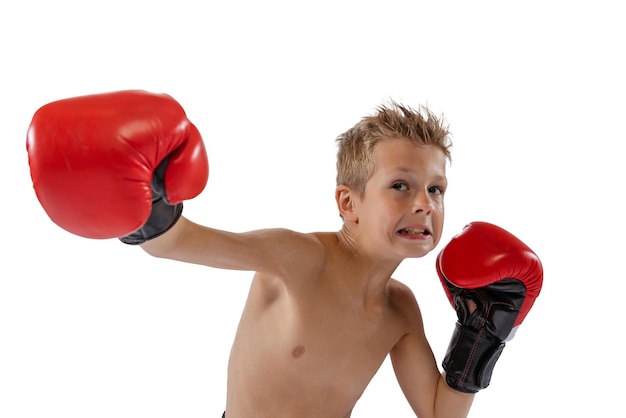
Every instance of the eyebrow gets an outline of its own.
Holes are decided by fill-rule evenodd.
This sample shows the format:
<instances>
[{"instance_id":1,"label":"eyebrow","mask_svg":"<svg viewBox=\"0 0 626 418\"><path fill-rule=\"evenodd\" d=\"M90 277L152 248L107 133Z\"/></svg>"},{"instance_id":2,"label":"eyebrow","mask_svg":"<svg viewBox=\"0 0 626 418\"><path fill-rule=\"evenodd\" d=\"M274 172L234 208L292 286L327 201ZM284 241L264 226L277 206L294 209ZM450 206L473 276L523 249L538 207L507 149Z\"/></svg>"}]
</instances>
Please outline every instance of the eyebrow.
<instances>
[{"instance_id":1,"label":"eyebrow","mask_svg":"<svg viewBox=\"0 0 626 418\"><path fill-rule=\"evenodd\" d=\"M445 181L447 184L447 176L443 175L435 175L433 178L433 180L437 182L441 181ZM413 173L413 170L411 170L405 167L398 167L394 170L397 171L407 173Z\"/></svg>"}]
</instances>

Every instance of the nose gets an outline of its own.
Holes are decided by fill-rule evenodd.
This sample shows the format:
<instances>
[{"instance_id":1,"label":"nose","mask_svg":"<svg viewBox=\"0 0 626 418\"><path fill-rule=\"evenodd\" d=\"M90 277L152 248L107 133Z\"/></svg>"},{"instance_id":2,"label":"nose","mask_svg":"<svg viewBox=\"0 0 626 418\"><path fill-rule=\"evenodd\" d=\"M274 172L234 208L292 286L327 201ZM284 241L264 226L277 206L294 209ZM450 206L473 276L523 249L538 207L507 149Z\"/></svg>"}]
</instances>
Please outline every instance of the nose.
<instances>
[{"instance_id":1,"label":"nose","mask_svg":"<svg viewBox=\"0 0 626 418\"><path fill-rule=\"evenodd\" d=\"M415 196L413 200L413 205L412 212L416 214L421 213L428 215L432 212L433 208L433 203L428 192L426 191L418 191Z\"/></svg>"}]
</instances>

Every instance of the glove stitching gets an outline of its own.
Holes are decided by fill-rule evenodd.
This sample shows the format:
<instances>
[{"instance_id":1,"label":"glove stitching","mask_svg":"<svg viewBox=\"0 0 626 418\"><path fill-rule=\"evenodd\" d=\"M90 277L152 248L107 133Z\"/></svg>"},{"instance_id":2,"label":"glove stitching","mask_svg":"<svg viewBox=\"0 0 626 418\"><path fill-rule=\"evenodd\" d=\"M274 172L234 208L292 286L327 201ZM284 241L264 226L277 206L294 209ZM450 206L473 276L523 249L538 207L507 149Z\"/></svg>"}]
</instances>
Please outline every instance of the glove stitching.
<instances>
[{"instance_id":1,"label":"glove stitching","mask_svg":"<svg viewBox=\"0 0 626 418\"><path fill-rule=\"evenodd\" d=\"M483 309L486 305L487 309L484 316L479 316L480 320L480 323L477 335L471 351L460 379L460 384L463 386L465 383L470 369L470 365L473 363L475 355L481 339L484 333L486 320L484 319L489 316L490 308L490 304L487 304L487 299L482 292L473 292L474 295L478 297L480 303ZM478 310L478 305L475 309Z\"/></svg>"}]
</instances>

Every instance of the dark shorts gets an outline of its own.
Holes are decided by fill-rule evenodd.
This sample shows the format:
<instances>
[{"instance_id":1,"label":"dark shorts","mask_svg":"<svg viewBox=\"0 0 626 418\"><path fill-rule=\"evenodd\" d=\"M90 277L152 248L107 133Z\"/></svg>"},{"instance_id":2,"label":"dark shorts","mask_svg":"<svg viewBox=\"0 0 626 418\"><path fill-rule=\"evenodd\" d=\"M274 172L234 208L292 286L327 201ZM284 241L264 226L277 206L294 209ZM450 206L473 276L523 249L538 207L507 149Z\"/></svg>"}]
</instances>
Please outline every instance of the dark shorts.
<instances>
[{"instance_id":1,"label":"dark shorts","mask_svg":"<svg viewBox=\"0 0 626 418\"><path fill-rule=\"evenodd\" d=\"M222 418L225 418L225 411L222 416Z\"/></svg>"}]
</instances>

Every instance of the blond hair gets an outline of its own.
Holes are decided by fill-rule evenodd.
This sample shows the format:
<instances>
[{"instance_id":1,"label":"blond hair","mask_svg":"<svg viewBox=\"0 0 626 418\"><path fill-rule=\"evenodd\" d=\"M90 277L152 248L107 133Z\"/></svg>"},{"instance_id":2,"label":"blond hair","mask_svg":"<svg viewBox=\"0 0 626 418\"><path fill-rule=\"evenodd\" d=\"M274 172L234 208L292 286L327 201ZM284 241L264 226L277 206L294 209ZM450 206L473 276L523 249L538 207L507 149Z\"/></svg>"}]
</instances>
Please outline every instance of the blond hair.
<instances>
[{"instance_id":1,"label":"blond hair","mask_svg":"<svg viewBox=\"0 0 626 418\"><path fill-rule=\"evenodd\" d=\"M452 144L448 127L444 124L443 117L437 117L425 106L421 106L416 110L391 100L390 104L383 104L377 107L375 114L362 118L356 125L337 137L338 150L337 157L337 185L345 185L363 195L366 183L374 172L375 168L373 157L374 148L380 142L387 139L401 138L406 139L420 146L432 145L438 147L443 151L446 158L450 161Z\"/></svg>"}]
</instances>

